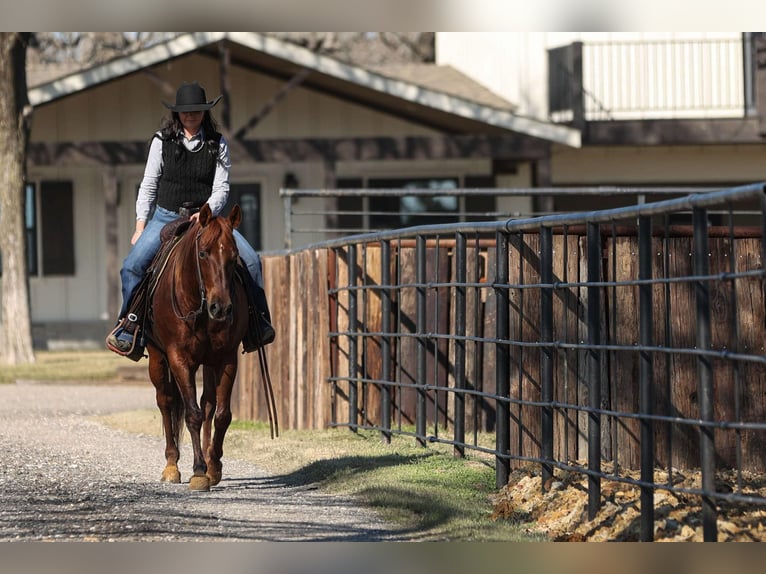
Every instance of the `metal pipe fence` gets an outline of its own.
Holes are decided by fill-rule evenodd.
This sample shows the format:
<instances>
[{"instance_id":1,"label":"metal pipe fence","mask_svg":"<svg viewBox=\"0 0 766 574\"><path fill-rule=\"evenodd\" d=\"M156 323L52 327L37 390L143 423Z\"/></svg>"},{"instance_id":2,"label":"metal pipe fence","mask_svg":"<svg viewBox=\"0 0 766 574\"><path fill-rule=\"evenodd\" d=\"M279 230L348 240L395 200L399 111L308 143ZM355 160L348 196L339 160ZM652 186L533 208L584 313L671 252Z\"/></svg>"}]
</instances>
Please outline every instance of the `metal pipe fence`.
<instances>
[{"instance_id":1,"label":"metal pipe fence","mask_svg":"<svg viewBox=\"0 0 766 574\"><path fill-rule=\"evenodd\" d=\"M600 201L606 199L626 204L641 204L666 198L717 191L721 188L670 186L646 187L612 186L528 188L448 188L430 189L424 188L376 189L372 188L354 189L281 189L285 225L284 248L289 249L355 234L379 232L411 225L400 224L410 216L427 223L442 224L449 222L505 221L530 218L544 213L534 207L532 198L544 197L565 202L574 198L581 204L593 200ZM373 208L375 201L382 198L397 200L395 204L386 204L387 210ZM439 200L452 199L449 209L437 209ZM566 207L558 211L570 212Z\"/></svg>"},{"instance_id":2,"label":"metal pipe fence","mask_svg":"<svg viewBox=\"0 0 766 574\"><path fill-rule=\"evenodd\" d=\"M422 447L434 442L452 445L457 457L472 451L493 455L498 488L507 484L512 467L539 464L544 491L556 471L576 472L588 477L588 517L595 518L602 501L601 480L611 480L640 488L641 540L653 539L654 497L658 490L686 493L701 500L704 540L717 540L717 508L723 500L766 506L766 500L753 493L748 473L766 473L766 378L763 232L766 195L763 183L611 209L506 220L429 225L337 238L307 248L326 250L331 260L328 293L330 302L332 366L333 426L378 430L386 441L394 434L412 436ZM702 476L699 488L684 488L673 483L678 468L699 468ZM736 479L727 489L720 489L720 470L731 469ZM673 215L690 214L691 226L672 226ZM724 214L724 224L711 225L712 212ZM738 219L745 209L750 214L745 227ZM482 441L485 435L494 435L494 445ZM629 477L630 469L640 471L639 479ZM658 469L668 475L663 481L656 478Z\"/></svg>"}]
</instances>

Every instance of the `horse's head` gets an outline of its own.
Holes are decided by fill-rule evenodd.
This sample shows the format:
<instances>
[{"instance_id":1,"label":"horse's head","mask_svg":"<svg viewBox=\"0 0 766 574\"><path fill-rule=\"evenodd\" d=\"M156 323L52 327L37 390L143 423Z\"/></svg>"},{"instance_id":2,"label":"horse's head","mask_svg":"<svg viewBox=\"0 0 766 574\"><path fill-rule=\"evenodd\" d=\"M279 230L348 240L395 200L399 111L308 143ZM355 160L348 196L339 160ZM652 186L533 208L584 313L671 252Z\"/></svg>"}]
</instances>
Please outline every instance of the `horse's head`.
<instances>
[{"instance_id":1,"label":"horse's head","mask_svg":"<svg viewBox=\"0 0 766 574\"><path fill-rule=\"evenodd\" d=\"M200 211L198 222L199 226L196 236L196 247L200 281L206 295L208 316L212 319L219 321L230 319L232 312L232 285L238 253L233 231L238 227L241 221L241 209L236 204L227 218L213 216L209 207L206 203Z\"/></svg>"}]
</instances>

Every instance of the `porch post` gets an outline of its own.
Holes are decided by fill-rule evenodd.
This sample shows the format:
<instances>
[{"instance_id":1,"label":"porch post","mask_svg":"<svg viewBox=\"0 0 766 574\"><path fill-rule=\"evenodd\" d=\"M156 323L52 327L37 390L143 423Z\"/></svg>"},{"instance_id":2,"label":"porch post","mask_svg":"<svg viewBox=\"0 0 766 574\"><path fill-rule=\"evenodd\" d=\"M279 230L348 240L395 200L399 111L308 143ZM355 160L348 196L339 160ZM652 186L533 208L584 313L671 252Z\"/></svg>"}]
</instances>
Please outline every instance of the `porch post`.
<instances>
[{"instance_id":1,"label":"porch post","mask_svg":"<svg viewBox=\"0 0 766 574\"><path fill-rule=\"evenodd\" d=\"M121 303L120 284L119 277L120 263L118 257L118 238L119 234L118 215L119 193L115 165L105 167L103 174L103 180L105 215L105 247L107 312L109 316L108 325L111 326L111 321L115 320Z\"/></svg>"}]
</instances>

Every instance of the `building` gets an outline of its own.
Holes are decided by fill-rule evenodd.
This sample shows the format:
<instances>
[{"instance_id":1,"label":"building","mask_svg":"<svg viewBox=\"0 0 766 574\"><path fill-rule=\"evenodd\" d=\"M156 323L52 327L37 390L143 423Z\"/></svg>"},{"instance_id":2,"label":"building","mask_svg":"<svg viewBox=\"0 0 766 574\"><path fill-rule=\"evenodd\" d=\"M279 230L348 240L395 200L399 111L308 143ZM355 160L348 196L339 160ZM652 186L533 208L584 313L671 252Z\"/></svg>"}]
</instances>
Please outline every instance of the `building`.
<instances>
[{"instance_id":1,"label":"building","mask_svg":"<svg viewBox=\"0 0 766 574\"><path fill-rule=\"evenodd\" d=\"M181 81L199 80L210 96L224 95L214 114L232 143L232 199L245 209L244 233L259 250L281 250L285 231L280 188L399 187L403 185L520 188L586 185L727 185L764 179L758 93L759 75L753 56L758 37L730 35L718 43L739 48L708 50L709 37L683 38L695 48L667 64L665 84L652 87L654 95L671 92L673 73L687 83L733 86L723 102L720 97L684 116L684 106L695 107L694 101L679 95L658 114L650 97L637 103L624 95L646 91L650 76L631 76L633 68L658 68L661 56L615 58L622 45L673 45L682 40L671 35L657 38L519 33L437 33L437 64L370 70L350 65L257 33L190 33L113 61L31 87L28 93L35 110L29 154L29 197L30 285L35 346L52 348L85 343L99 347L120 303L118 272L134 227L134 203L149 140L166 110L160 101L172 101ZM520 211L573 208L564 198L543 206L530 197L497 199ZM630 103L596 90L609 85ZM305 209L328 201L320 197L303 199ZM318 232L303 239L306 244L324 237ZM592 45L608 44L599 57ZM688 71L699 59L702 72Z\"/></svg>"}]
</instances>

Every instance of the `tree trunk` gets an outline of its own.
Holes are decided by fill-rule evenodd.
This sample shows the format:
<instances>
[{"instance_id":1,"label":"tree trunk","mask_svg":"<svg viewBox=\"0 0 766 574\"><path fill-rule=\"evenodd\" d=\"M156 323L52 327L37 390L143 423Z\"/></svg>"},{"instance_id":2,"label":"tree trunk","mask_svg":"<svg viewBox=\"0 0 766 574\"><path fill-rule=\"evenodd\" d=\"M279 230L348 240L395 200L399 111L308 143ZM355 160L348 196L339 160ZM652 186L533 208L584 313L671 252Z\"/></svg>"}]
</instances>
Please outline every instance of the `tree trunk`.
<instances>
[{"instance_id":1,"label":"tree trunk","mask_svg":"<svg viewBox=\"0 0 766 574\"><path fill-rule=\"evenodd\" d=\"M0 362L7 364L33 363L35 359L32 345L27 262L25 250L25 196L26 154L30 128L31 110L27 96L25 65L26 61L26 49L30 33L5 33L0 33L0 167L0 255L2 259L2 291L0 309Z\"/></svg>"}]
</instances>

